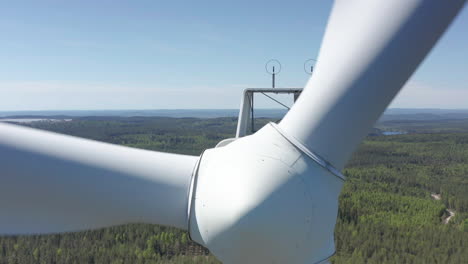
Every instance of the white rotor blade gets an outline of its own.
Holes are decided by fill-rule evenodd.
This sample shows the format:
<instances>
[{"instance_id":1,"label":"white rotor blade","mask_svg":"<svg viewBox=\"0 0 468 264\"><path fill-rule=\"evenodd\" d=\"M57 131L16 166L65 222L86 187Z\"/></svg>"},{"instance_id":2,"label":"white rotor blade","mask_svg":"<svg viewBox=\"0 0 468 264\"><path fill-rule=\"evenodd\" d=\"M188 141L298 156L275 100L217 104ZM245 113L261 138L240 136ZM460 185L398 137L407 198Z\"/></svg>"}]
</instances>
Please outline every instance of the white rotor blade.
<instances>
[{"instance_id":1,"label":"white rotor blade","mask_svg":"<svg viewBox=\"0 0 468 264\"><path fill-rule=\"evenodd\" d=\"M160 224L187 229L187 215L188 193L192 172L199 157L162 153L125 147L13 125L0 123L0 234L52 233L90 229L135 222Z\"/></svg>"},{"instance_id":2,"label":"white rotor blade","mask_svg":"<svg viewBox=\"0 0 468 264\"><path fill-rule=\"evenodd\" d=\"M437 41L464 4L465 0L442 1L438 0L388 0L384 1L364 0L336 0L328 24L321 48L316 68L304 91L280 124L281 128L287 133L334 165L337 169L341 169L355 148Z\"/></svg>"}]
</instances>

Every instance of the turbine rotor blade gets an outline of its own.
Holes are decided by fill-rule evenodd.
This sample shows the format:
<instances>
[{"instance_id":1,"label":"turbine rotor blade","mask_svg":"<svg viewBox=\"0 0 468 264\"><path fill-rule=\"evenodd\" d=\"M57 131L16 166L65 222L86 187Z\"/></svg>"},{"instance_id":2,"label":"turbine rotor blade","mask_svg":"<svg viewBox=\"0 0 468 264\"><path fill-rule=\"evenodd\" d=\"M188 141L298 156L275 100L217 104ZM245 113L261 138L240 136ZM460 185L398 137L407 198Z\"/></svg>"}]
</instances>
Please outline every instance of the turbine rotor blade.
<instances>
[{"instance_id":1,"label":"turbine rotor blade","mask_svg":"<svg viewBox=\"0 0 468 264\"><path fill-rule=\"evenodd\" d=\"M333 164L336 168L341 169L354 150L378 118L435 44L457 14L465 4L466 0L439 1L435 0L391 0L385 1L351 0L336 0L328 24L314 72L300 97L280 124L281 129Z\"/></svg>"},{"instance_id":2,"label":"turbine rotor blade","mask_svg":"<svg viewBox=\"0 0 468 264\"><path fill-rule=\"evenodd\" d=\"M84 230L135 222L167 225L187 229L187 218L188 191L193 169L199 157L163 153L125 147L8 124L0 124L0 234L16 234L51 233Z\"/></svg>"}]
</instances>

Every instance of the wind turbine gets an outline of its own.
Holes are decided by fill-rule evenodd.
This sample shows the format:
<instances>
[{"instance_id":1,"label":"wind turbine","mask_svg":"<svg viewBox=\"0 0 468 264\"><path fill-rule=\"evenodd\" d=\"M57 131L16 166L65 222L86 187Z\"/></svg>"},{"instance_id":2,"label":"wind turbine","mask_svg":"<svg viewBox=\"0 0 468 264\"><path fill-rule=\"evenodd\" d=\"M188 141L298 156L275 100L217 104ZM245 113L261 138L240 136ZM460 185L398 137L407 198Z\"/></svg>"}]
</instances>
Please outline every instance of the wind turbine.
<instances>
[{"instance_id":1,"label":"wind turbine","mask_svg":"<svg viewBox=\"0 0 468 264\"><path fill-rule=\"evenodd\" d=\"M193 240L206 247L224 263L321 263L335 253L333 234L336 220L339 194L345 179L340 171L357 145L437 41L464 4L466 0L390 0L386 1L336 0L331 14L315 71L302 94L289 112L279 124L269 124L254 134L236 140L225 146L207 150L199 157L163 153L129 148L7 124L0 124L0 234L35 234L77 231L135 222L159 224L188 230Z\"/></svg>"}]
</instances>

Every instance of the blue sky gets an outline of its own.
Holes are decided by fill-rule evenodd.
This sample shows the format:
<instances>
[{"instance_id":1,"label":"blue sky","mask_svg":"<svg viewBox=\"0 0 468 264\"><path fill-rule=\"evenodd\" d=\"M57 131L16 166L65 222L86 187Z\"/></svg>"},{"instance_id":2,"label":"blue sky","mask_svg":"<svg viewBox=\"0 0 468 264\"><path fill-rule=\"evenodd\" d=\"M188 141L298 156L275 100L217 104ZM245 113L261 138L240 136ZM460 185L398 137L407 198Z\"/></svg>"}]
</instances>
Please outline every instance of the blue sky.
<instances>
[{"instance_id":1,"label":"blue sky","mask_svg":"<svg viewBox=\"0 0 468 264\"><path fill-rule=\"evenodd\" d=\"M238 108L242 90L246 87L269 87L270 80L264 69L264 63L272 57L281 61L283 68L276 85L286 87L303 87L309 76L303 72L304 60L317 57L332 1L138 1L55 1L45 0L40 1L1 1L0 6L0 59L0 110L164 109L183 108ZM390 107L468 108L468 11L466 7L433 51ZM266 102L261 101L259 106L270 107Z\"/></svg>"}]
</instances>

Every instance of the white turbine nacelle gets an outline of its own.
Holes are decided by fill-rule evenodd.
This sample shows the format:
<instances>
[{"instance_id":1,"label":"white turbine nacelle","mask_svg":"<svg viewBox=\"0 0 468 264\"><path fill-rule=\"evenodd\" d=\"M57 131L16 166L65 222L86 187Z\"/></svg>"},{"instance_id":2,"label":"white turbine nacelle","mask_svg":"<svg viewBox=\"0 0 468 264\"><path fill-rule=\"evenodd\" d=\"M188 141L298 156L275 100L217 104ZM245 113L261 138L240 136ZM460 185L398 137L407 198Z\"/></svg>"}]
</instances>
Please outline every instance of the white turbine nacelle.
<instances>
[{"instance_id":1,"label":"white turbine nacelle","mask_svg":"<svg viewBox=\"0 0 468 264\"><path fill-rule=\"evenodd\" d=\"M235 141L224 147L207 150L202 156L193 182L193 196L190 210L189 229L192 239L210 249L213 254L225 263L317 263L331 257L335 252L333 232L336 220L338 205L338 197L344 180L342 176L322 160L280 131L276 124L270 123L255 134Z\"/></svg>"}]
</instances>

